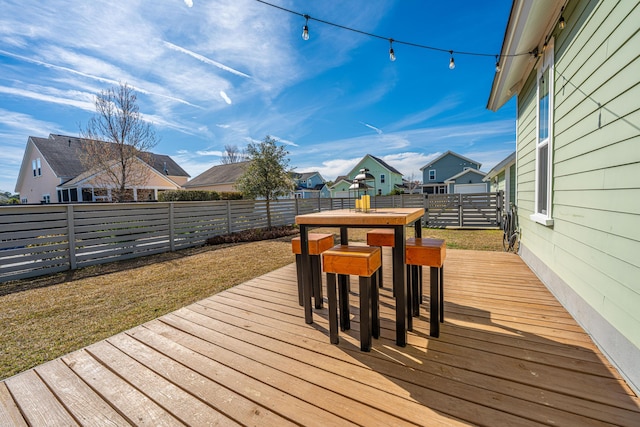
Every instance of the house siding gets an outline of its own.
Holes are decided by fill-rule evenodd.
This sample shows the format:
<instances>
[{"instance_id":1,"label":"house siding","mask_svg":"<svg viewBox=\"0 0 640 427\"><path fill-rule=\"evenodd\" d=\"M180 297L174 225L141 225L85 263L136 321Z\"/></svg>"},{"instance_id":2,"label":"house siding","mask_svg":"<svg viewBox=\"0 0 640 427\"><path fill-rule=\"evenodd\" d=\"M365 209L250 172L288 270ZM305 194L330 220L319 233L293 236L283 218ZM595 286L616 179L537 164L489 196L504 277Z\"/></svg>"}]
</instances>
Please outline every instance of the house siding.
<instances>
[{"instance_id":1,"label":"house siding","mask_svg":"<svg viewBox=\"0 0 640 427\"><path fill-rule=\"evenodd\" d=\"M535 70L531 73L518 97L518 144L517 151L518 201L525 261L536 264L538 275L545 276L541 268L548 269L561 286L569 286L569 290L556 289L554 293L564 295L563 302L637 389L640 385L640 367L625 360L640 359L640 225L640 129L640 60L639 3L632 1L579 1L569 3L564 13L568 25L563 32L556 31L555 51L552 205L553 227L547 227L529 220L534 208L535 183L536 87ZM604 330L616 330L622 337L605 337ZM584 301L589 310L579 310ZM626 340L632 345L619 345Z\"/></svg>"},{"instance_id":2,"label":"house siding","mask_svg":"<svg viewBox=\"0 0 640 427\"><path fill-rule=\"evenodd\" d=\"M446 156L434 163L423 168L423 184L434 183L444 183L445 180L463 171L465 167L480 170L480 164L466 161L457 156L451 154ZM429 170L436 170L436 179L429 181Z\"/></svg>"}]
</instances>

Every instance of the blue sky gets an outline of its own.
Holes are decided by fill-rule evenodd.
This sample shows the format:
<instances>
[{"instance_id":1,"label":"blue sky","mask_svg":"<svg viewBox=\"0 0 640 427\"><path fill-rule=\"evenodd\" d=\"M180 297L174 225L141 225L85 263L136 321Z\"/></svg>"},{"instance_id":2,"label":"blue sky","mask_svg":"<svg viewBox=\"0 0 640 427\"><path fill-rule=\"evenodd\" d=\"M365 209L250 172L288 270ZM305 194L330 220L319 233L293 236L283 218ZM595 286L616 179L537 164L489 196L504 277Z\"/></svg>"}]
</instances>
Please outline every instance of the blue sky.
<instances>
[{"instance_id":1,"label":"blue sky","mask_svg":"<svg viewBox=\"0 0 640 427\"><path fill-rule=\"evenodd\" d=\"M309 41L301 39L304 18L252 0L131 0L119 2L101 0L0 0L0 147L3 159L0 171L0 191L13 191L28 136L76 135L94 113L94 95L123 81L136 88L140 110L162 138L153 152L170 155L193 177L219 163L225 144L241 147L270 135L286 145L291 164L298 172L319 171L328 181L347 172L367 153L380 157L409 177L421 179L420 168L448 149L481 162L486 172L515 149L515 103L511 101L495 114L485 109L495 70L495 57L462 55L455 52L499 53L512 2L505 0L479 1L373 0L327 1L267 0L279 6L309 16ZM449 70L449 53L394 43L396 62L389 61L387 38L454 51L455 69ZM318 22L314 18L378 35L379 39Z\"/></svg>"}]
</instances>

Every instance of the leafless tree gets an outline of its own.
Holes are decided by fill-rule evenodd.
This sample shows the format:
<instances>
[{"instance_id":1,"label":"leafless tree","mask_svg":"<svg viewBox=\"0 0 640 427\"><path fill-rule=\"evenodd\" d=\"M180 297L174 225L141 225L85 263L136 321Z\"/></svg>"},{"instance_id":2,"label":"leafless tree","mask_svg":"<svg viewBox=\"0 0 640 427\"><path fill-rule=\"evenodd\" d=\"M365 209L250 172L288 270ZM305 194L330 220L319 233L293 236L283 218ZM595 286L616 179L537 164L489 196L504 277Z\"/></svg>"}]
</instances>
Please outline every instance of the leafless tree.
<instances>
[{"instance_id":1,"label":"leafless tree","mask_svg":"<svg viewBox=\"0 0 640 427\"><path fill-rule=\"evenodd\" d=\"M111 189L112 200L118 202L132 200L132 188L145 186L151 176L150 164L152 155L150 151L158 142L156 135L150 123L144 120L137 104L137 97L132 87L125 83L101 92L95 99L96 114L88 121L86 128L81 129L81 136L87 140L84 147L83 164L88 174L92 174L91 180L95 187Z\"/></svg>"},{"instance_id":2,"label":"leafless tree","mask_svg":"<svg viewBox=\"0 0 640 427\"><path fill-rule=\"evenodd\" d=\"M415 180L415 173L412 173L407 181L407 187L409 194L414 194L414 192L420 193L419 189L422 184L423 183L419 180Z\"/></svg>"},{"instance_id":3,"label":"leafless tree","mask_svg":"<svg viewBox=\"0 0 640 427\"><path fill-rule=\"evenodd\" d=\"M221 158L221 164L229 164L242 162L247 160L248 156L245 150L241 150L235 145L225 145L225 150Z\"/></svg>"}]
</instances>

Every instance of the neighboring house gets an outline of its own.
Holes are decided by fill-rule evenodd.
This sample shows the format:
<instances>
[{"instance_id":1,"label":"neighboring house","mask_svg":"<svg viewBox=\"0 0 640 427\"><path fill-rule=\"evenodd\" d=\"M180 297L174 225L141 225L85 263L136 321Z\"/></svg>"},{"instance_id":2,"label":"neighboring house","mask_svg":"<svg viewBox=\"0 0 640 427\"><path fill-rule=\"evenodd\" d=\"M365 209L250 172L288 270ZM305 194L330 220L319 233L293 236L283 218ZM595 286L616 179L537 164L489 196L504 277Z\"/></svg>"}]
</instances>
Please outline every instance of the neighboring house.
<instances>
[{"instance_id":1,"label":"neighboring house","mask_svg":"<svg viewBox=\"0 0 640 427\"><path fill-rule=\"evenodd\" d=\"M370 174L375 177L375 184L370 184L378 195L388 195L394 190L403 190L402 173L379 158L371 155L367 153L358 163L346 176L341 176L337 178L333 186L330 187L332 197L349 197L348 190L349 186L353 183L353 179L358 175L360 170L364 168L368 169Z\"/></svg>"},{"instance_id":2,"label":"neighboring house","mask_svg":"<svg viewBox=\"0 0 640 427\"><path fill-rule=\"evenodd\" d=\"M483 181L486 174L480 171L481 164L456 153L451 151L447 151L420 169L423 175L422 193L427 194L472 193L481 193L488 192L488 184Z\"/></svg>"},{"instance_id":3,"label":"neighboring house","mask_svg":"<svg viewBox=\"0 0 640 427\"><path fill-rule=\"evenodd\" d=\"M312 172L298 173L294 172L291 174L295 184L294 197L297 198L323 198L330 197L330 193L323 177L317 172Z\"/></svg>"},{"instance_id":4,"label":"neighboring house","mask_svg":"<svg viewBox=\"0 0 640 427\"><path fill-rule=\"evenodd\" d=\"M570 0L566 2L551 2L514 0L500 56L500 70L495 75L487 107L495 112L513 96L517 95L517 189L516 200L521 230L521 257L589 334L636 392L640 392L640 157L640 9L638 1Z\"/></svg>"},{"instance_id":5,"label":"neighboring house","mask_svg":"<svg viewBox=\"0 0 640 427\"><path fill-rule=\"evenodd\" d=\"M188 190L200 190L222 192L239 192L235 186L236 182L244 173L246 168L250 162L246 161L233 163L217 165L210 168L192 179L182 186Z\"/></svg>"},{"instance_id":6,"label":"neighboring house","mask_svg":"<svg viewBox=\"0 0 640 427\"><path fill-rule=\"evenodd\" d=\"M99 177L104 171L88 171L81 159L85 153L87 140L70 136L52 134L47 138L29 136L15 189L20 195L21 203L54 203L77 202L106 201L110 200L110 189L101 187L95 183L100 181ZM168 156L150 153L150 163L140 162L139 166L148 176L145 185L129 189L132 200L157 200L158 191L177 190L190 176Z\"/></svg>"},{"instance_id":7,"label":"neighboring house","mask_svg":"<svg viewBox=\"0 0 640 427\"><path fill-rule=\"evenodd\" d=\"M516 204L516 152L514 152L500 162L486 174L484 180L490 184L490 192L497 192L502 191L504 195L504 204L507 210L510 210L511 203Z\"/></svg>"}]
</instances>

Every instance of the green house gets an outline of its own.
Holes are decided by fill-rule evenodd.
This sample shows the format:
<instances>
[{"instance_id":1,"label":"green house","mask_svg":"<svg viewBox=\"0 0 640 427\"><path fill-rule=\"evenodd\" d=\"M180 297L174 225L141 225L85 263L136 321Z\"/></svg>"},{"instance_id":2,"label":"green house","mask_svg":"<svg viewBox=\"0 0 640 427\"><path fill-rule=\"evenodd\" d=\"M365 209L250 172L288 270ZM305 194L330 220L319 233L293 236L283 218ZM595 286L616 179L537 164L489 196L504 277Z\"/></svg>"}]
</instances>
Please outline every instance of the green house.
<instances>
[{"instance_id":1,"label":"green house","mask_svg":"<svg viewBox=\"0 0 640 427\"><path fill-rule=\"evenodd\" d=\"M348 175L338 177L332 187L330 188L332 197L348 197L348 190L354 179L361 169L365 168L369 170L369 173L375 177L375 185L371 184L375 189L373 190L379 195L389 195L393 190L397 189L402 190L403 188L402 173L379 158L368 154L363 157L349 173Z\"/></svg>"},{"instance_id":2,"label":"green house","mask_svg":"<svg viewBox=\"0 0 640 427\"><path fill-rule=\"evenodd\" d=\"M616 1L594 0L543 1L514 0L487 108L496 111L512 97L517 96L516 196L521 230L521 257L590 335L637 393L640 389L640 33L640 2L633 0Z\"/></svg>"}]
</instances>

